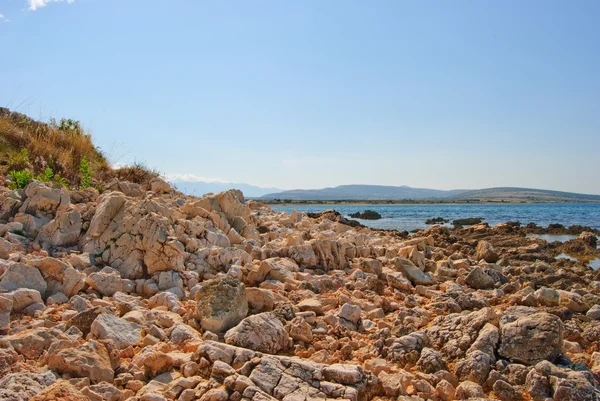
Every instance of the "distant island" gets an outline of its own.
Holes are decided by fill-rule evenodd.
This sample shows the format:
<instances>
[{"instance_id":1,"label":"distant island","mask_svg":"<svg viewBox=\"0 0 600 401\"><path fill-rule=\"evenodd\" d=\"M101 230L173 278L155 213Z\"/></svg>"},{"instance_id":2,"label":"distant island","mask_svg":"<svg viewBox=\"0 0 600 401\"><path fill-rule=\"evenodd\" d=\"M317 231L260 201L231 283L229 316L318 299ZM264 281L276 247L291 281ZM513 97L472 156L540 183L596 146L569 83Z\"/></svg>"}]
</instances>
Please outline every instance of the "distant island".
<instances>
[{"instance_id":1,"label":"distant island","mask_svg":"<svg viewBox=\"0 0 600 401\"><path fill-rule=\"evenodd\" d=\"M361 203L371 204L386 203L390 204L413 203L510 203L569 202L600 202L600 195L583 194L567 192L537 189L512 187L502 187L473 190L442 190L419 188L404 186L354 185L343 185L338 187L309 190L291 190L263 195L256 199L269 204L294 204Z\"/></svg>"}]
</instances>

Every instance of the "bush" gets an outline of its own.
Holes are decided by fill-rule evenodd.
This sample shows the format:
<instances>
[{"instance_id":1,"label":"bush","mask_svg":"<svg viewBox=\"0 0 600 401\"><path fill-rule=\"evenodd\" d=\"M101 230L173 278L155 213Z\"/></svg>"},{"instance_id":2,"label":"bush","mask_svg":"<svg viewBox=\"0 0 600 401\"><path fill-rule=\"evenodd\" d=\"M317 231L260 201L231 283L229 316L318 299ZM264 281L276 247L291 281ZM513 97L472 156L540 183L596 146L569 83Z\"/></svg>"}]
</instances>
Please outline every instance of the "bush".
<instances>
[{"instance_id":1,"label":"bush","mask_svg":"<svg viewBox=\"0 0 600 401\"><path fill-rule=\"evenodd\" d=\"M137 162L131 166L123 167L115 171L116 175L118 179L135 183L149 187L149 183L155 178L159 177L160 173L153 169L148 168L142 163Z\"/></svg>"},{"instance_id":2,"label":"bush","mask_svg":"<svg viewBox=\"0 0 600 401\"><path fill-rule=\"evenodd\" d=\"M84 189L88 188L92 186L92 178L90 170L89 164L86 157L85 156L81 159L79 168L80 174L80 188Z\"/></svg>"},{"instance_id":3,"label":"bush","mask_svg":"<svg viewBox=\"0 0 600 401\"><path fill-rule=\"evenodd\" d=\"M9 187L9 189L22 189L33 180L33 174L28 170L13 170L7 175L11 180Z\"/></svg>"}]
</instances>

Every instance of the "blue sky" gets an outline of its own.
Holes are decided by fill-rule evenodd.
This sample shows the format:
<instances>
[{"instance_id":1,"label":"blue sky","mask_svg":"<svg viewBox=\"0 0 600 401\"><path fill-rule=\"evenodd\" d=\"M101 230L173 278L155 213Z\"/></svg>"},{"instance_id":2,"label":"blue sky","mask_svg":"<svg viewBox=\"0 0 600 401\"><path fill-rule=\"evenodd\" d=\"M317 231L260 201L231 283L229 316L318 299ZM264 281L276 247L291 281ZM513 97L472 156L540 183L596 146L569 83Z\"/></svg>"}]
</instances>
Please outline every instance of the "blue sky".
<instances>
[{"instance_id":1,"label":"blue sky","mask_svg":"<svg viewBox=\"0 0 600 401\"><path fill-rule=\"evenodd\" d=\"M162 1L120 0L0 0L0 45L4 59L0 63L0 104L43 119L53 116L80 119L92 133L95 141L115 163L143 162L168 174L186 174L218 180L284 188L314 188L352 183L413 186L445 189L502 186L523 186L600 194L600 2L595 0L570 2L549 0L509 1L219 1L179 0Z\"/></svg>"}]
</instances>

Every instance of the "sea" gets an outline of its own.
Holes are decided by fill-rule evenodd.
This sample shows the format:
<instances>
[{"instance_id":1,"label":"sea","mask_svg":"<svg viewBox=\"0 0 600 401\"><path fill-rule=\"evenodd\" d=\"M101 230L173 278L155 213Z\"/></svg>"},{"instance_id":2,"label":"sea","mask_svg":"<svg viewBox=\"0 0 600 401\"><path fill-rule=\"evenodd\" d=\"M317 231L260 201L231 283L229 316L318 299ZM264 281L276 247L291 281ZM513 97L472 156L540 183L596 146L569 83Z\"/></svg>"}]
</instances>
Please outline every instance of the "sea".
<instances>
[{"instance_id":1,"label":"sea","mask_svg":"<svg viewBox=\"0 0 600 401\"><path fill-rule=\"evenodd\" d=\"M349 218L350 213L361 212L368 209L377 212L382 215L382 219L376 220L368 220L354 219L369 227L405 231L427 228L425 221L432 218L441 217L450 221L464 218L479 217L492 226L503 222L518 221L524 225L532 222L545 227L556 222L565 226L580 225L600 229L600 203L528 203L526 204L399 204L389 205L357 204L347 205L339 204L317 205L271 205L274 211L290 213L293 209L302 212L319 212L329 209L334 209Z\"/></svg>"}]
</instances>

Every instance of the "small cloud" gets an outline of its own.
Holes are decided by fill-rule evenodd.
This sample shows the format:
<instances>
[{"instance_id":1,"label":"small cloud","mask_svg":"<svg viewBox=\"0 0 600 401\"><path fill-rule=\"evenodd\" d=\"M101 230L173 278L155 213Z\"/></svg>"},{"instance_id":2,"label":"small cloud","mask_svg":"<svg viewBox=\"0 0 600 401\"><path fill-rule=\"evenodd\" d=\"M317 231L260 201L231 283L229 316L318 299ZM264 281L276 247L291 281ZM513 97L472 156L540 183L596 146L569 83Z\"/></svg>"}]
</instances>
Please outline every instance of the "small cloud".
<instances>
[{"instance_id":1,"label":"small cloud","mask_svg":"<svg viewBox=\"0 0 600 401\"><path fill-rule=\"evenodd\" d=\"M9 21L5 16L4 14L0 13L0 22L7 22Z\"/></svg>"},{"instance_id":2,"label":"small cloud","mask_svg":"<svg viewBox=\"0 0 600 401\"><path fill-rule=\"evenodd\" d=\"M192 174L166 174L165 176L168 181L172 181L195 182L218 183L230 183L220 178L210 178L199 176Z\"/></svg>"},{"instance_id":3,"label":"small cloud","mask_svg":"<svg viewBox=\"0 0 600 401\"><path fill-rule=\"evenodd\" d=\"M40 8L44 7L50 3L57 2L66 2L70 4L74 3L76 1L74 0L28 0L29 6L29 10L34 11Z\"/></svg>"}]
</instances>

